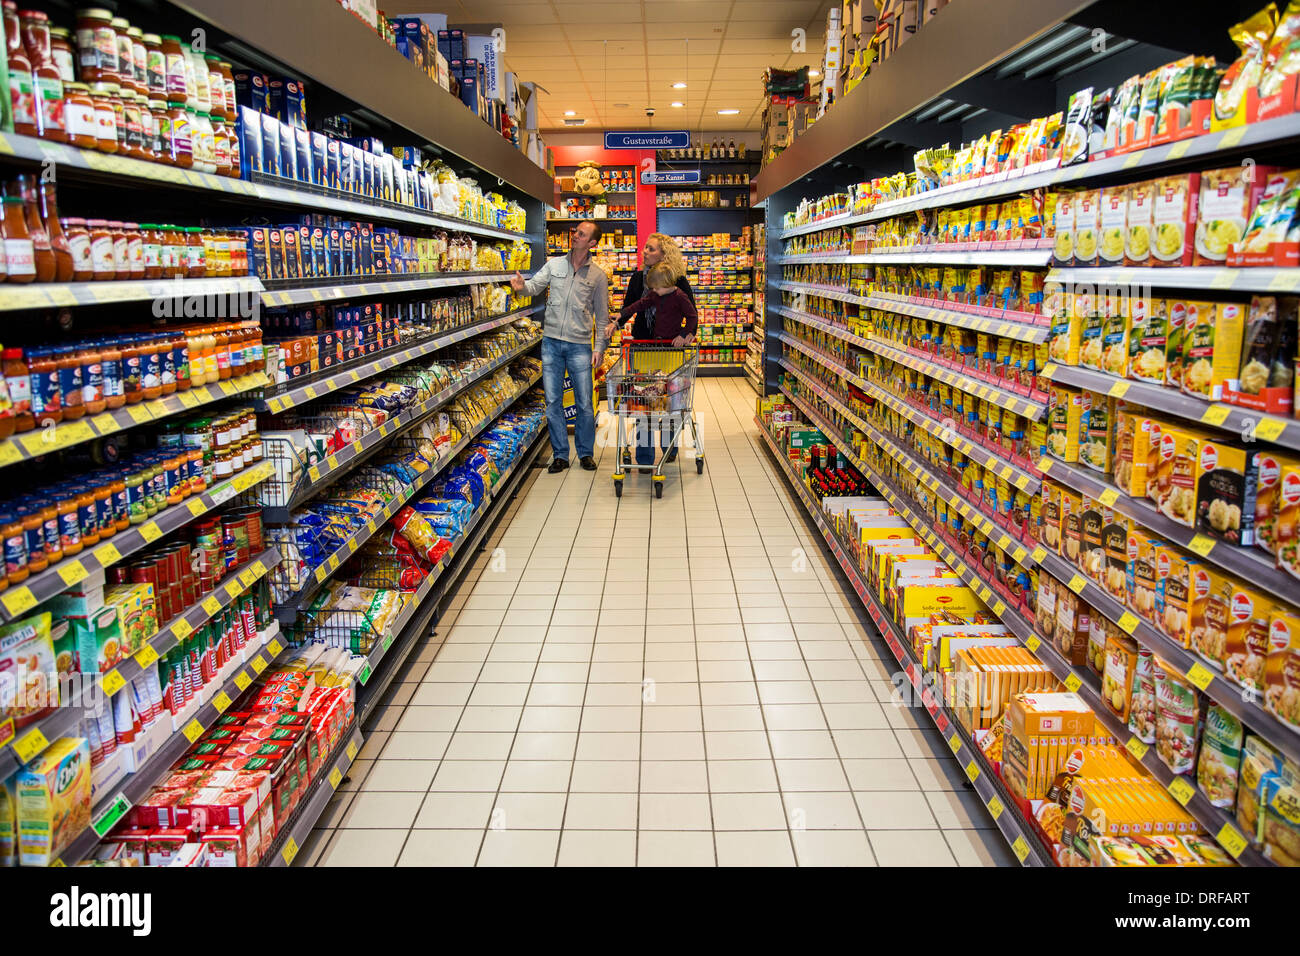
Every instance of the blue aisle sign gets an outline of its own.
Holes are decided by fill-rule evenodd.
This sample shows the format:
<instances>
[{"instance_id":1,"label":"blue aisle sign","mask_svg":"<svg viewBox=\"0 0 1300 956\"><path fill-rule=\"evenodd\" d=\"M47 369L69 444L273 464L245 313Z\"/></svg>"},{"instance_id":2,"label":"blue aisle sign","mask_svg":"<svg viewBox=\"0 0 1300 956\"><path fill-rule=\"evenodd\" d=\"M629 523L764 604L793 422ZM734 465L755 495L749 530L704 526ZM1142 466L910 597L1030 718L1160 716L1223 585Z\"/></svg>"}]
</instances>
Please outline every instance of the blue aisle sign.
<instances>
[{"instance_id":1,"label":"blue aisle sign","mask_svg":"<svg viewBox=\"0 0 1300 956\"><path fill-rule=\"evenodd\" d=\"M641 176L641 183L647 185L700 184L700 170L685 170L683 171L642 171Z\"/></svg>"},{"instance_id":2,"label":"blue aisle sign","mask_svg":"<svg viewBox=\"0 0 1300 956\"><path fill-rule=\"evenodd\" d=\"M685 148L690 146L690 132L685 130L667 131L644 130L646 131L606 131L604 135L604 148L608 150L637 149L657 149Z\"/></svg>"}]
</instances>

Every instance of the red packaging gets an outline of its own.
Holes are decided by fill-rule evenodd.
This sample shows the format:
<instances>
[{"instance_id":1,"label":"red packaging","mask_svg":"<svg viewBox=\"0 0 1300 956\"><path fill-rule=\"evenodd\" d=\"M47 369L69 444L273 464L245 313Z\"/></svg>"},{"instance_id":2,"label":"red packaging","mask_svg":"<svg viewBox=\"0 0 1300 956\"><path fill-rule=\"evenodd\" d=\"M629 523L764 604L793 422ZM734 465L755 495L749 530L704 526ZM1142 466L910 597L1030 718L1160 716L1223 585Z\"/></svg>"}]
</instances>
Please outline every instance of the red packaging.
<instances>
[{"instance_id":1,"label":"red packaging","mask_svg":"<svg viewBox=\"0 0 1300 956\"><path fill-rule=\"evenodd\" d=\"M148 865L148 839L152 831L146 828L130 827L111 833L106 842L118 843L122 846L121 858L136 860L140 866Z\"/></svg>"},{"instance_id":2,"label":"red packaging","mask_svg":"<svg viewBox=\"0 0 1300 956\"><path fill-rule=\"evenodd\" d=\"M250 863L249 840L250 831L256 833L256 822L248 826L212 828L201 835L200 841L205 847L205 865L209 867L244 867L257 864Z\"/></svg>"},{"instance_id":3,"label":"red packaging","mask_svg":"<svg viewBox=\"0 0 1300 956\"><path fill-rule=\"evenodd\" d=\"M210 771L184 771L172 773L157 786L156 790L187 789L196 789L206 785L211 776Z\"/></svg>"},{"instance_id":4,"label":"red packaging","mask_svg":"<svg viewBox=\"0 0 1300 956\"><path fill-rule=\"evenodd\" d=\"M152 829L165 829L177 826L177 809L188 802L196 791L190 788L184 789L156 790L151 793L134 808L133 815L137 827Z\"/></svg>"},{"instance_id":5,"label":"red packaging","mask_svg":"<svg viewBox=\"0 0 1300 956\"><path fill-rule=\"evenodd\" d=\"M224 790L212 805L209 820L213 826L246 826L257 819L257 813L264 796L256 789Z\"/></svg>"},{"instance_id":6,"label":"red packaging","mask_svg":"<svg viewBox=\"0 0 1300 956\"><path fill-rule=\"evenodd\" d=\"M169 828L158 828L150 832L147 838L147 864L152 867L169 865L171 861L179 852L181 848L188 840L188 833L185 829Z\"/></svg>"}]
</instances>

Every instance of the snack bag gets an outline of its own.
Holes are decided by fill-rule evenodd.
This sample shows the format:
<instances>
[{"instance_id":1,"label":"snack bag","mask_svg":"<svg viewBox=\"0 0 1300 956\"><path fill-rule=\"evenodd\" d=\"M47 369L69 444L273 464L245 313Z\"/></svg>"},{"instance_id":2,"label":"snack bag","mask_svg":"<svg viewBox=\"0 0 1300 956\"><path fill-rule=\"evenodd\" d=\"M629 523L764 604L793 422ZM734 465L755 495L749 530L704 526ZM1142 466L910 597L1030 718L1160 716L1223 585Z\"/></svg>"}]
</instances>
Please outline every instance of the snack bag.
<instances>
[{"instance_id":1,"label":"snack bag","mask_svg":"<svg viewBox=\"0 0 1300 956\"><path fill-rule=\"evenodd\" d=\"M1229 30L1230 37L1241 52L1241 56L1231 65L1223 76L1214 97L1213 128L1220 129L1244 122L1244 107L1247 90L1257 88L1263 73L1265 50L1277 24L1278 14L1275 3L1269 3L1264 9Z\"/></svg>"},{"instance_id":2,"label":"snack bag","mask_svg":"<svg viewBox=\"0 0 1300 956\"><path fill-rule=\"evenodd\" d=\"M1195 764L1198 698L1196 688L1180 674L1163 661L1155 659L1153 677L1155 692L1157 755L1173 773L1189 773Z\"/></svg>"},{"instance_id":3,"label":"snack bag","mask_svg":"<svg viewBox=\"0 0 1300 956\"><path fill-rule=\"evenodd\" d=\"M1217 704L1213 704L1207 710L1202 737L1202 745L1197 767L1197 779L1199 787L1214 807L1233 807L1236 796L1243 738L1243 726L1237 718Z\"/></svg>"}]
</instances>

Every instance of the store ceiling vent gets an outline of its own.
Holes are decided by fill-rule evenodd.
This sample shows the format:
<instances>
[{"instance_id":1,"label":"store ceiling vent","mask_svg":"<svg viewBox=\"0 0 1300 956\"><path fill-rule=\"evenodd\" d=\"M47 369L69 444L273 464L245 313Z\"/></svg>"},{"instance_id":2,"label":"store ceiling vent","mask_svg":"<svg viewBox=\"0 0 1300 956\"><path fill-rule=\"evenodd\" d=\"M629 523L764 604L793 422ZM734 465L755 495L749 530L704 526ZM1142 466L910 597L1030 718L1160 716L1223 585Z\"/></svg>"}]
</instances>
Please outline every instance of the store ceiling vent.
<instances>
[{"instance_id":1,"label":"store ceiling vent","mask_svg":"<svg viewBox=\"0 0 1300 956\"><path fill-rule=\"evenodd\" d=\"M583 126L586 122L585 118L564 118L563 122L565 126Z\"/></svg>"},{"instance_id":2,"label":"store ceiling vent","mask_svg":"<svg viewBox=\"0 0 1300 956\"><path fill-rule=\"evenodd\" d=\"M1076 24L1060 24L1041 39L1029 45L1022 51L1009 57L996 68L995 75L999 78L1013 77L1027 79L1049 75L1054 81L1123 51L1134 45L1134 41L1102 31L1094 31Z\"/></svg>"}]
</instances>

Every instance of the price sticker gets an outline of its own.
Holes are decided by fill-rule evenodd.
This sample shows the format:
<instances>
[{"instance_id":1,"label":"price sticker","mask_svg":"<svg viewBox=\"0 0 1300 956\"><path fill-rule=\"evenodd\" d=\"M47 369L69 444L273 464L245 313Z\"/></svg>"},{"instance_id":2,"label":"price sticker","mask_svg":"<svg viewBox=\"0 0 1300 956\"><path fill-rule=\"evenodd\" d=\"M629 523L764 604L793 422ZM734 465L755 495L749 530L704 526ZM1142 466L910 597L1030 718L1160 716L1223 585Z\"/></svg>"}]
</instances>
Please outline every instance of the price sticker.
<instances>
[{"instance_id":1,"label":"price sticker","mask_svg":"<svg viewBox=\"0 0 1300 956\"><path fill-rule=\"evenodd\" d=\"M232 581L225 584L224 589L228 597L232 599L237 598L243 589L238 581Z\"/></svg>"},{"instance_id":2,"label":"price sticker","mask_svg":"<svg viewBox=\"0 0 1300 956\"><path fill-rule=\"evenodd\" d=\"M1277 441L1287 426L1287 422L1281 419L1273 418L1264 418L1259 421L1255 429L1255 436L1261 440L1270 441Z\"/></svg>"},{"instance_id":3,"label":"price sticker","mask_svg":"<svg viewBox=\"0 0 1300 956\"><path fill-rule=\"evenodd\" d=\"M1175 143L1171 146L1167 153L1166 158L1171 160L1180 158L1186 154L1192 144L1192 139L1186 139Z\"/></svg>"},{"instance_id":4,"label":"price sticker","mask_svg":"<svg viewBox=\"0 0 1300 956\"><path fill-rule=\"evenodd\" d=\"M1139 619L1131 612L1125 611L1116 624L1127 633L1131 635L1139 623Z\"/></svg>"},{"instance_id":5,"label":"price sticker","mask_svg":"<svg viewBox=\"0 0 1300 956\"><path fill-rule=\"evenodd\" d=\"M1198 532L1187 544L1188 549L1202 557L1207 557L1216 545L1216 540Z\"/></svg>"},{"instance_id":6,"label":"price sticker","mask_svg":"<svg viewBox=\"0 0 1300 956\"><path fill-rule=\"evenodd\" d=\"M1140 761L1144 758L1150 749L1148 745L1134 736L1130 736L1125 745L1125 749L1136 759Z\"/></svg>"},{"instance_id":7,"label":"price sticker","mask_svg":"<svg viewBox=\"0 0 1300 956\"><path fill-rule=\"evenodd\" d=\"M345 749L345 753L350 761L355 760L359 748L354 740L348 743Z\"/></svg>"},{"instance_id":8,"label":"price sticker","mask_svg":"<svg viewBox=\"0 0 1300 956\"><path fill-rule=\"evenodd\" d=\"M159 655L152 645L147 645L135 654L135 658L137 665L144 669L150 666L159 659Z\"/></svg>"},{"instance_id":9,"label":"price sticker","mask_svg":"<svg viewBox=\"0 0 1300 956\"><path fill-rule=\"evenodd\" d=\"M1247 846L1247 841L1237 829L1230 823L1225 823L1216 835L1216 839L1220 844L1234 859L1238 858Z\"/></svg>"},{"instance_id":10,"label":"price sticker","mask_svg":"<svg viewBox=\"0 0 1300 956\"><path fill-rule=\"evenodd\" d=\"M12 441L4 441L0 443L0 466L10 465L22 461L24 456L17 446Z\"/></svg>"},{"instance_id":11,"label":"price sticker","mask_svg":"<svg viewBox=\"0 0 1300 956\"><path fill-rule=\"evenodd\" d=\"M193 627L186 619L182 618L172 625L171 631L178 640L183 640L193 632Z\"/></svg>"},{"instance_id":12,"label":"price sticker","mask_svg":"<svg viewBox=\"0 0 1300 956\"><path fill-rule=\"evenodd\" d=\"M125 815L132 805L123 793L119 793L109 806L91 821L91 829L102 839Z\"/></svg>"},{"instance_id":13,"label":"price sticker","mask_svg":"<svg viewBox=\"0 0 1300 956\"><path fill-rule=\"evenodd\" d=\"M304 393L309 400L317 397L318 393L315 386L309 385L304 389Z\"/></svg>"},{"instance_id":14,"label":"price sticker","mask_svg":"<svg viewBox=\"0 0 1300 956\"><path fill-rule=\"evenodd\" d=\"M254 657L250 663L253 668L255 673L260 674L268 666L265 658L259 654Z\"/></svg>"},{"instance_id":15,"label":"price sticker","mask_svg":"<svg viewBox=\"0 0 1300 956\"><path fill-rule=\"evenodd\" d=\"M1028 475L1021 474L1016 479L1014 485L1020 490L1026 490L1031 480Z\"/></svg>"},{"instance_id":16,"label":"price sticker","mask_svg":"<svg viewBox=\"0 0 1300 956\"><path fill-rule=\"evenodd\" d=\"M285 845L280 852L285 865L291 865L297 854L299 849L297 844L293 837L289 837Z\"/></svg>"},{"instance_id":17,"label":"price sticker","mask_svg":"<svg viewBox=\"0 0 1300 956\"><path fill-rule=\"evenodd\" d=\"M1102 491L1098 498L1102 505L1108 507L1112 506L1118 499L1119 494L1117 489L1108 487Z\"/></svg>"},{"instance_id":18,"label":"price sticker","mask_svg":"<svg viewBox=\"0 0 1300 956\"><path fill-rule=\"evenodd\" d=\"M992 608L995 615L1001 616L1006 611L1006 607L1004 603L1000 601L996 601Z\"/></svg>"},{"instance_id":19,"label":"price sticker","mask_svg":"<svg viewBox=\"0 0 1300 956\"><path fill-rule=\"evenodd\" d=\"M948 739L948 744L952 752L955 754L959 751L961 744L960 736L954 732Z\"/></svg>"},{"instance_id":20,"label":"price sticker","mask_svg":"<svg viewBox=\"0 0 1300 956\"><path fill-rule=\"evenodd\" d=\"M269 643L268 648L273 657L277 657L283 652L283 647L277 639L274 639Z\"/></svg>"},{"instance_id":21,"label":"price sticker","mask_svg":"<svg viewBox=\"0 0 1300 956\"><path fill-rule=\"evenodd\" d=\"M58 567L57 572L60 578L70 587L83 580L88 576L88 572L80 560L74 560L62 564Z\"/></svg>"},{"instance_id":22,"label":"price sticker","mask_svg":"<svg viewBox=\"0 0 1300 956\"><path fill-rule=\"evenodd\" d=\"M1023 836L1018 836L1012 844L1012 848L1019 862L1023 863L1029 854L1029 847Z\"/></svg>"},{"instance_id":23,"label":"price sticker","mask_svg":"<svg viewBox=\"0 0 1300 956\"><path fill-rule=\"evenodd\" d=\"M313 465L308 469L309 479L312 483L319 481L321 477L321 472L319 466Z\"/></svg>"},{"instance_id":24,"label":"price sticker","mask_svg":"<svg viewBox=\"0 0 1300 956\"><path fill-rule=\"evenodd\" d=\"M102 680L102 688L105 695L110 697L114 695L125 686L126 682L118 670L115 668L106 673Z\"/></svg>"},{"instance_id":25,"label":"price sticker","mask_svg":"<svg viewBox=\"0 0 1300 956\"><path fill-rule=\"evenodd\" d=\"M1044 365L1042 371L1043 377L1051 378L1057 369L1056 363L1049 362Z\"/></svg>"},{"instance_id":26,"label":"price sticker","mask_svg":"<svg viewBox=\"0 0 1300 956\"><path fill-rule=\"evenodd\" d=\"M16 617L36 606L37 602L31 590L24 585L14 590L0 594L0 602L10 617Z\"/></svg>"},{"instance_id":27,"label":"price sticker","mask_svg":"<svg viewBox=\"0 0 1300 956\"><path fill-rule=\"evenodd\" d=\"M1004 806L999 797L995 794L989 801L987 805L990 814L995 821L998 819L1004 810Z\"/></svg>"},{"instance_id":28,"label":"price sticker","mask_svg":"<svg viewBox=\"0 0 1300 956\"><path fill-rule=\"evenodd\" d=\"M333 767L328 776L329 781L332 789L337 790L342 781L342 774L337 767Z\"/></svg>"},{"instance_id":29,"label":"price sticker","mask_svg":"<svg viewBox=\"0 0 1300 956\"><path fill-rule=\"evenodd\" d=\"M1026 639L1025 644L1026 648L1032 653L1037 651L1041 645L1041 640L1036 634L1032 634Z\"/></svg>"},{"instance_id":30,"label":"price sticker","mask_svg":"<svg viewBox=\"0 0 1300 956\"><path fill-rule=\"evenodd\" d=\"M141 526L139 533L146 543L152 543L162 536L162 532L156 522L150 521Z\"/></svg>"},{"instance_id":31,"label":"price sticker","mask_svg":"<svg viewBox=\"0 0 1300 956\"><path fill-rule=\"evenodd\" d=\"M1181 805L1185 806L1195 794L1195 787L1183 776L1179 775L1174 777L1170 782L1166 789Z\"/></svg>"},{"instance_id":32,"label":"price sticker","mask_svg":"<svg viewBox=\"0 0 1300 956\"><path fill-rule=\"evenodd\" d=\"M135 404L126 406L129 417L137 424L145 423L153 420L153 415L147 404Z\"/></svg>"},{"instance_id":33,"label":"price sticker","mask_svg":"<svg viewBox=\"0 0 1300 956\"><path fill-rule=\"evenodd\" d=\"M1200 422L1214 426L1221 426L1226 420L1230 414L1231 410L1227 405L1217 404L1207 408L1200 418Z\"/></svg>"},{"instance_id":34,"label":"price sticker","mask_svg":"<svg viewBox=\"0 0 1300 956\"><path fill-rule=\"evenodd\" d=\"M194 743L202 734L204 730L203 726L197 719L193 719L184 727L182 731L184 735L190 743Z\"/></svg>"},{"instance_id":35,"label":"price sticker","mask_svg":"<svg viewBox=\"0 0 1300 956\"><path fill-rule=\"evenodd\" d=\"M222 690L213 699L213 705L219 713L223 713L229 708L232 702L230 697Z\"/></svg>"},{"instance_id":36,"label":"price sticker","mask_svg":"<svg viewBox=\"0 0 1300 956\"><path fill-rule=\"evenodd\" d=\"M222 605L218 598L210 595L202 603L202 608L208 616L213 616L220 612Z\"/></svg>"},{"instance_id":37,"label":"price sticker","mask_svg":"<svg viewBox=\"0 0 1300 956\"><path fill-rule=\"evenodd\" d=\"M1052 464L1052 459L1045 456L1038 461L1037 469L1045 474L1050 471Z\"/></svg>"},{"instance_id":38,"label":"price sticker","mask_svg":"<svg viewBox=\"0 0 1300 956\"><path fill-rule=\"evenodd\" d=\"M1085 578L1081 575L1076 573L1068 583L1068 587L1077 594L1081 593L1087 583Z\"/></svg>"},{"instance_id":39,"label":"price sticker","mask_svg":"<svg viewBox=\"0 0 1300 956\"><path fill-rule=\"evenodd\" d=\"M192 516L196 517L206 512L208 508L204 501L199 498L191 498L187 503L187 508Z\"/></svg>"},{"instance_id":40,"label":"price sticker","mask_svg":"<svg viewBox=\"0 0 1300 956\"><path fill-rule=\"evenodd\" d=\"M971 759L965 767L965 771L969 779L973 782L980 776L980 770L975 760Z\"/></svg>"},{"instance_id":41,"label":"price sticker","mask_svg":"<svg viewBox=\"0 0 1300 956\"><path fill-rule=\"evenodd\" d=\"M362 667L358 673L357 678L359 682L363 685L367 684L371 674L371 668L369 662L362 665Z\"/></svg>"},{"instance_id":42,"label":"price sticker","mask_svg":"<svg viewBox=\"0 0 1300 956\"><path fill-rule=\"evenodd\" d=\"M983 587L977 592L980 599L986 603L990 601L992 595L990 591L987 587Z\"/></svg>"},{"instance_id":43,"label":"price sticker","mask_svg":"<svg viewBox=\"0 0 1300 956\"><path fill-rule=\"evenodd\" d=\"M1213 681L1215 676L1213 672L1198 662L1193 664L1187 673L1187 677L1200 691L1205 691Z\"/></svg>"},{"instance_id":44,"label":"price sticker","mask_svg":"<svg viewBox=\"0 0 1300 956\"><path fill-rule=\"evenodd\" d=\"M242 671L233 679L240 691L246 690L250 685L252 680L248 675L246 671Z\"/></svg>"},{"instance_id":45,"label":"price sticker","mask_svg":"<svg viewBox=\"0 0 1300 956\"><path fill-rule=\"evenodd\" d=\"M1065 679L1064 684L1071 693L1076 693L1082 685L1082 681L1077 674L1072 673Z\"/></svg>"},{"instance_id":46,"label":"price sticker","mask_svg":"<svg viewBox=\"0 0 1300 956\"><path fill-rule=\"evenodd\" d=\"M14 741L13 748L20 762L25 763L29 762L46 749L50 744L39 728L32 728L22 737Z\"/></svg>"},{"instance_id":47,"label":"price sticker","mask_svg":"<svg viewBox=\"0 0 1300 956\"><path fill-rule=\"evenodd\" d=\"M197 407L200 403L198 397L189 390L179 393L179 401L182 406L186 408L192 408Z\"/></svg>"},{"instance_id":48,"label":"price sticker","mask_svg":"<svg viewBox=\"0 0 1300 956\"><path fill-rule=\"evenodd\" d=\"M116 547L111 543L105 543L94 549L93 556L101 566L108 566L120 560L122 556Z\"/></svg>"}]
</instances>

